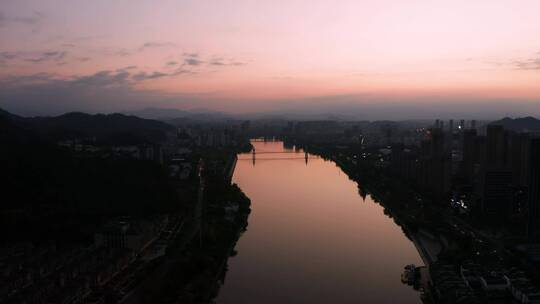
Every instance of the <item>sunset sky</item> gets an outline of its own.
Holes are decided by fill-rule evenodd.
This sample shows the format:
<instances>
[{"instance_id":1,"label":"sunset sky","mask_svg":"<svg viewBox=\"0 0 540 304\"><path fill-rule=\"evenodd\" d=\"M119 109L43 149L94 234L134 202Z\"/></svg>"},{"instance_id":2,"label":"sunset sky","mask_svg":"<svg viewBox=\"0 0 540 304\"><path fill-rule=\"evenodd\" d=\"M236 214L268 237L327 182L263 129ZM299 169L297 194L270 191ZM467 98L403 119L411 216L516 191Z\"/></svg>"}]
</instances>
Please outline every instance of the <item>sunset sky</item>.
<instances>
[{"instance_id":1,"label":"sunset sky","mask_svg":"<svg viewBox=\"0 0 540 304\"><path fill-rule=\"evenodd\" d=\"M140 109L146 107L185 108L205 108L235 113L297 109L313 107L323 109L373 108L379 106L413 106L425 110L417 116L431 115L427 109L455 112L480 110L486 108L513 115L540 114L540 1L456 0L449 1L327 0L252 1L246 0L193 1L153 0L0 0L0 107L25 115L59 114L68 111L108 112Z\"/></svg>"}]
</instances>

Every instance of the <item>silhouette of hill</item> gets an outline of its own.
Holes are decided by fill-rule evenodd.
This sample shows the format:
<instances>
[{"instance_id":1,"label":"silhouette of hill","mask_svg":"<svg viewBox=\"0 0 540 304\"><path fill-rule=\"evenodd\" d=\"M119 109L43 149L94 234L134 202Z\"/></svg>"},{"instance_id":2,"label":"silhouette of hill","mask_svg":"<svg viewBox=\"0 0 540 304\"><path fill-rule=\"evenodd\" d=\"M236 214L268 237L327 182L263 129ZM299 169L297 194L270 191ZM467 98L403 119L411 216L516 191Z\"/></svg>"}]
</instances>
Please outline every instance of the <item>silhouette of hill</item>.
<instances>
[{"instance_id":1,"label":"silhouette of hill","mask_svg":"<svg viewBox=\"0 0 540 304\"><path fill-rule=\"evenodd\" d=\"M7 118L12 114L2 109L0 109L0 118Z\"/></svg>"},{"instance_id":2,"label":"silhouette of hill","mask_svg":"<svg viewBox=\"0 0 540 304\"><path fill-rule=\"evenodd\" d=\"M139 110L134 111L126 112L127 115L132 115L143 118L148 119L167 120L182 117L188 116L190 113L187 111L177 109L157 108L152 108L150 107Z\"/></svg>"},{"instance_id":3,"label":"silhouette of hill","mask_svg":"<svg viewBox=\"0 0 540 304\"><path fill-rule=\"evenodd\" d=\"M19 122L23 120L23 118L17 115L11 113L0 108L0 118L6 120L10 121L14 123L15 123Z\"/></svg>"},{"instance_id":4,"label":"silhouette of hill","mask_svg":"<svg viewBox=\"0 0 540 304\"><path fill-rule=\"evenodd\" d=\"M22 118L18 116L12 114L4 110L0 109L0 142L6 143L10 143L32 141L40 141L39 137L33 132L24 127L24 123L22 123Z\"/></svg>"},{"instance_id":5,"label":"silhouette of hill","mask_svg":"<svg viewBox=\"0 0 540 304\"><path fill-rule=\"evenodd\" d=\"M208 122L221 121L231 119L229 115L216 111L204 109L181 110L177 109L157 108L146 108L141 110L128 112L126 114L148 119L154 119L164 121L176 125L180 125L191 122Z\"/></svg>"},{"instance_id":6,"label":"silhouette of hill","mask_svg":"<svg viewBox=\"0 0 540 304\"><path fill-rule=\"evenodd\" d=\"M0 205L0 235L2 239L33 238L37 240L51 236L57 238L76 237L80 221L89 220L93 221L105 217L120 215L144 215L172 210L178 206L178 200L175 190L169 182L166 170L154 162L123 158L79 157L40 136L38 132L31 129L19 126L18 119L7 112L1 110L0 115L0 175L0 182L3 186L2 197ZM67 115L70 120L76 117L93 120L86 115ZM61 122L60 125L70 127L69 123ZM38 123L34 120L33 125L48 125ZM92 130L84 129L92 134Z\"/></svg>"},{"instance_id":7,"label":"silhouette of hill","mask_svg":"<svg viewBox=\"0 0 540 304\"><path fill-rule=\"evenodd\" d=\"M173 126L162 122L121 114L100 114L92 115L84 113L74 112L54 117L44 117L22 118L19 121L46 138L54 141L70 139L78 139L91 140L98 144L127 144L154 143L163 141L166 137L166 133L174 130Z\"/></svg>"},{"instance_id":8,"label":"silhouette of hill","mask_svg":"<svg viewBox=\"0 0 540 304\"><path fill-rule=\"evenodd\" d=\"M540 120L530 116L526 117L513 119L508 117L495 121L494 121L489 124L496 125L500 125L509 130L518 131L540 131Z\"/></svg>"}]
</instances>

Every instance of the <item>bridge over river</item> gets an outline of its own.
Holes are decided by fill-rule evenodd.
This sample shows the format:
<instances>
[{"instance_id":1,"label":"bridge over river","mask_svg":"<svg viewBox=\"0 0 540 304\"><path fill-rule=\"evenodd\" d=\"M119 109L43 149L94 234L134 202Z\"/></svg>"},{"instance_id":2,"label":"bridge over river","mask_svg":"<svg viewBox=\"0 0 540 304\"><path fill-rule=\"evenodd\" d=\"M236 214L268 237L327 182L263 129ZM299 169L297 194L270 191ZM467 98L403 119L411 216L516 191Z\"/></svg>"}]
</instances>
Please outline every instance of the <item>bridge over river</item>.
<instances>
[{"instance_id":1,"label":"bridge over river","mask_svg":"<svg viewBox=\"0 0 540 304\"><path fill-rule=\"evenodd\" d=\"M252 161L255 166L257 159L267 161L271 160L275 161L280 160L304 160L307 165L309 160L310 159L319 159L319 156L309 154L309 153L302 150L294 150L272 151L258 151L258 153L255 148L248 154L252 155L249 157L245 154L239 156L238 160L248 161ZM261 155L262 157L257 158ZM256 142L261 142L260 140Z\"/></svg>"}]
</instances>

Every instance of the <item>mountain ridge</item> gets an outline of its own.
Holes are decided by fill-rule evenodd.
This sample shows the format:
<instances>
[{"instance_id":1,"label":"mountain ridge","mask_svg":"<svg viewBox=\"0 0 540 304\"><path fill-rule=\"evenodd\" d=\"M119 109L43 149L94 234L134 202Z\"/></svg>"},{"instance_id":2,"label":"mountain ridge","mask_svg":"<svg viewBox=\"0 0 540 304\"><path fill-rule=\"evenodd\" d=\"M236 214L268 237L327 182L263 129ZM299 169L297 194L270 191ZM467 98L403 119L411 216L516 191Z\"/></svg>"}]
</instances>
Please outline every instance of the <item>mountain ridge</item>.
<instances>
[{"instance_id":1,"label":"mountain ridge","mask_svg":"<svg viewBox=\"0 0 540 304\"><path fill-rule=\"evenodd\" d=\"M540 120L532 116L528 116L524 117L515 118L505 117L501 119L491 122L490 125L499 125L503 126L506 130L521 131L540 131Z\"/></svg>"},{"instance_id":2,"label":"mountain ridge","mask_svg":"<svg viewBox=\"0 0 540 304\"><path fill-rule=\"evenodd\" d=\"M105 114L90 114L79 112L71 112L56 116L21 117L0 109L0 116L25 129L29 129L34 131L48 140L56 141L72 139L91 139L98 144L127 144L156 143L166 140L166 132L173 132L176 127L160 121L131 116L119 113Z\"/></svg>"}]
</instances>

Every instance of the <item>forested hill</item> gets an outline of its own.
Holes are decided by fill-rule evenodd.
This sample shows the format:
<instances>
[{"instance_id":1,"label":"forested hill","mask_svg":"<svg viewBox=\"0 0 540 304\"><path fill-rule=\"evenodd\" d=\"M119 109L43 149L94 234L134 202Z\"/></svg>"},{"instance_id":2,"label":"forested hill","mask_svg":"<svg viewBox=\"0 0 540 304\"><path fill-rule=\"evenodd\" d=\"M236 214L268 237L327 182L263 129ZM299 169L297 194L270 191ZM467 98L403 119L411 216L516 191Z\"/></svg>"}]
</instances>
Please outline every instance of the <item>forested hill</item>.
<instances>
[{"instance_id":1,"label":"forested hill","mask_svg":"<svg viewBox=\"0 0 540 304\"><path fill-rule=\"evenodd\" d=\"M51 117L36 117L26 118L14 115L0 109L0 116L6 117L19 126L26 129L31 129L46 139L54 141L73 139L86 140L90 140L98 144L116 144L120 145L127 144L154 143L161 142L166 139L166 133L174 131L174 127L168 124L159 121L120 114L97 114L93 115L84 113L77 112L67 113L59 116Z\"/></svg>"},{"instance_id":2,"label":"forested hill","mask_svg":"<svg viewBox=\"0 0 540 304\"><path fill-rule=\"evenodd\" d=\"M30 126L44 136L54 140L59 140L77 138L94 140L99 144L125 144L154 143L164 141L168 132L174 131L174 127L165 123L159 121L120 114L97 114L93 115L82 113L74 112L54 117L43 117L27 118L26 121Z\"/></svg>"},{"instance_id":3,"label":"forested hill","mask_svg":"<svg viewBox=\"0 0 540 304\"><path fill-rule=\"evenodd\" d=\"M540 131L540 120L530 116L529 117L517 118L514 119L506 117L505 118L489 123L492 125L499 125L503 126L506 130L521 131Z\"/></svg>"},{"instance_id":4,"label":"forested hill","mask_svg":"<svg viewBox=\"0 0 540 304\"><path fill-rule=\"evenodd\" d=\"M71 152L60 148L53 142L46 139L25 124L21 126L20 122L4 112L0 117L0 176L2 187L2 197L0 205L0 235L2 239L31 237L38 238L52 235L69 236L70 225L75 225L79 221L121 215L141 216L170 211L178 205L178 198L164 168L157 163L127 158L104 159L99 157L78 157ZM106 131L94 131L90 125L85 126L90 134L101 134Z\"/></svg>"}]
</instances>

